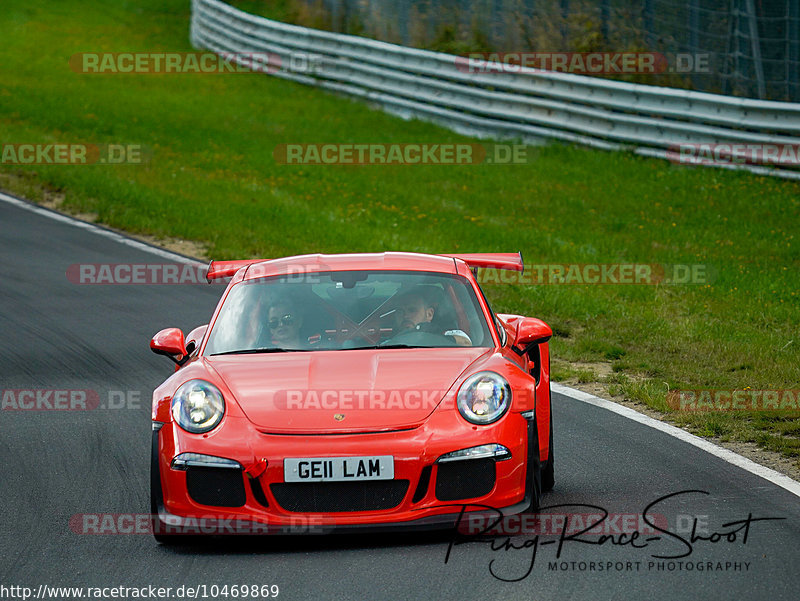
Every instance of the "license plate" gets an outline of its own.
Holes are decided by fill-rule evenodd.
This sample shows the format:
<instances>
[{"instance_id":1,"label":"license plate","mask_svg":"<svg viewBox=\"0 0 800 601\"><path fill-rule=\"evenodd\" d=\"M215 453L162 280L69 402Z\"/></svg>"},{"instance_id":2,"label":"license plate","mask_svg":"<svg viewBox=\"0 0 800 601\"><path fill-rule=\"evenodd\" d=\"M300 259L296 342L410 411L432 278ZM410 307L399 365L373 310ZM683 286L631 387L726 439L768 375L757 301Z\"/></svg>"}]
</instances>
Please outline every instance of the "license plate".
<instances>
[{"instance_id":1,"label":"license plate","mask_svg":"<svg viewBox=\"0 0 800 601\"><path fill-rule=\"evenodd\" d=\"M290 458L284 459L284 482L358 481L373 480L390 480L394 478L394 467L393 456L368 456L364 457Z\"/></svg>"}]
</instances>

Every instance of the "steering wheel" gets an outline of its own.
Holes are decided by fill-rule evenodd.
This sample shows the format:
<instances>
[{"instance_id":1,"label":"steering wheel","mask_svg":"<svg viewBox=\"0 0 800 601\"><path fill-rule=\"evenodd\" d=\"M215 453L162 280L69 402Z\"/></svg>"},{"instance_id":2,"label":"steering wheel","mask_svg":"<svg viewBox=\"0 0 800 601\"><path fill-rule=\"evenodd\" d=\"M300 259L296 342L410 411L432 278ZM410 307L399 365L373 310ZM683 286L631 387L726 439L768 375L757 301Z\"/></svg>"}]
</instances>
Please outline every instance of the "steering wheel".
<instances>
[{"instance_id":1,"label":"steering wheel","mask_svg":"<svg viewBox=\"0 0 800 601\"><path fill-rule=\"evenodd\" d=\"M433 333L415 329L402 332L382 342L379 346L388 346L398 344L403 344L411 346L448 347L453 347L458 346L454 338L440 334Z\"/></svg>"}]
</instances>

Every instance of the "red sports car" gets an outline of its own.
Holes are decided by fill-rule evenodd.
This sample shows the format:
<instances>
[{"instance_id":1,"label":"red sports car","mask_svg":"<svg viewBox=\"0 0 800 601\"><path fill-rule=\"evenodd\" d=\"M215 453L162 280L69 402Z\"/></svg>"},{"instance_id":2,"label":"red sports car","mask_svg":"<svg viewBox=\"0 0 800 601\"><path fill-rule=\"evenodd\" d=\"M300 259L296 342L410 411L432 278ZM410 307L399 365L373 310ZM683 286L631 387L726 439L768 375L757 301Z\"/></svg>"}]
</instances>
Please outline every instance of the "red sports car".
<instances>
[{"instance_id":1,"label":"red sports car","mask_svg":"<svg viewBox=\"0 0 800 601\"><path fill-rule=\"evenodd\" d=\"M522 256L511 253L439 255L392 252L380 254L307 255L273 260L211 262L207 279L231 278L208 325L198 327L185 337L176 327L160 331L151 341L150 349L175 361L176 372L153 392L151 490L154 533L159 542L169 542L182 533L297 533L348 529L450 527L464 514L492 509L507 515L538 509L541 495L554 485L548 347L551 329L539 319L493 313L476 280L479 267L523 271Z\"/></svg>"}]
</instances>

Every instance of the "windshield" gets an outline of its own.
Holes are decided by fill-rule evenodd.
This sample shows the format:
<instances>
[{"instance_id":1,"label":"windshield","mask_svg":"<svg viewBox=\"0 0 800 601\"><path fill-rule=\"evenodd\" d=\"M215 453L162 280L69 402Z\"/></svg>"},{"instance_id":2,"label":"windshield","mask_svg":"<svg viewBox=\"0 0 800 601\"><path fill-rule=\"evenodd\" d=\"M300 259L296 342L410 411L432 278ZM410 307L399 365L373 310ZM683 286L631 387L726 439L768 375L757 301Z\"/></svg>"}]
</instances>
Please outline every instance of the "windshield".
<instances>
[{"instance_id":1,"label":"windshield","mask_svg":"<svg viewBox=\"0 0 800 601\"><path fill-rule=\"evenodd\" d=\"M465 278L459 276L421 272L348 271L261 278L240 283L230 290L211 332L205 354L209 355L375 348L489 346L493 344L485 319L473 290Z\"/></svg>"}]
</instances>

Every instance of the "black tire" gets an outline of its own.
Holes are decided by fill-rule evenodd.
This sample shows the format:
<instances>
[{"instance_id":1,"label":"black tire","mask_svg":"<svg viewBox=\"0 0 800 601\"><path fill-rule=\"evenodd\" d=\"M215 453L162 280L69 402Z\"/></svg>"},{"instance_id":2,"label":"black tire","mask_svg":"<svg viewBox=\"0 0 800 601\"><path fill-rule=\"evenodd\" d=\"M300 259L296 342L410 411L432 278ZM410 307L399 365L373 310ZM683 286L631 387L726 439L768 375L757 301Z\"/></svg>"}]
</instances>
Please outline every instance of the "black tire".
<instances>
[{"instance_id":1,"label":"black tire","mask_svg":"<svg viewBox=\"0 0 800 601\"><path fill-rule=\"evenodd\" d=\"M173 545L181 542L185 542L186 537L161 533L162 526L158 518L159 510L163 505L163 496L161 484L158 451L158 441L159 431L153 431L151 453L150 478L150 517L152 532L155 539L158 543L166 545Z\"/></svg>"},{"instance_id":2,"label":"black tire","mask_svg":"<svg viewBox=\"0 0 800 601\"><path fill-rule=\"evenodd\" d=\"M541 506L542 486L542 465L539 456L538 429L537 425L534 421L533 427L529 427L528 442L528 471L526 481L526 487L531 498L527 513L534 513L538 511Z\"/></svg>"},{"instance_id":3,"label":"black tire","mask_svg":"<svg viewBox=\"0 0 800 601\"><path fill-rule=\"evenodd\" d=\"M552 490L555 484L554 473L554 462L553 439L552 401L551 399L550 408L550 421L549 444L549 453L548 458L543 467L541 480L542 484L542 492L548 492Z\"/></svg>"}]
</instances>

